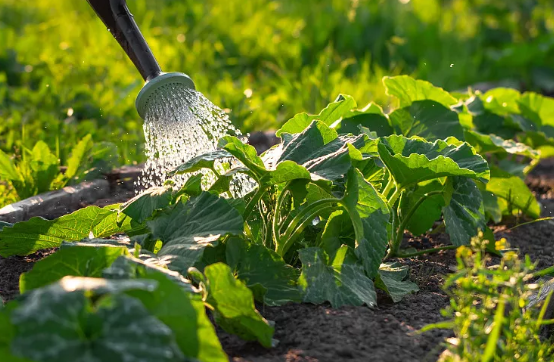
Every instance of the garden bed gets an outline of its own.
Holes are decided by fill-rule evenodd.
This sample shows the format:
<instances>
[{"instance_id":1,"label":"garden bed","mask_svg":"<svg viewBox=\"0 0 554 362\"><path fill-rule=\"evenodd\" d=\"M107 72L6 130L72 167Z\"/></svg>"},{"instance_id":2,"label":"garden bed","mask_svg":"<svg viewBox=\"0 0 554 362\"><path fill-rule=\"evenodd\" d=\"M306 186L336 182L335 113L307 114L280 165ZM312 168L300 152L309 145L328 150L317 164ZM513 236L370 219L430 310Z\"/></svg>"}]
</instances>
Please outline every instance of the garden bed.
<instances>
[{"instance_id":1,"label":"garden bed","mask_svg":"<svg viewBox=\"0 0 554 362\"><path fill-rule=\"evenodd\" d=\"M425 325L442 320L440 310L448 304L448 298L441 288L445 276L454 269L456 264L454 251L444 251L438 254L402 260L403 264L410 266L412 280L418 284L420 292L408 295L400 303L393 303L385 293L378 292L378 307L372 309L365 307L343 307L335 310L329 305L291 304L280 307L266 307L258 305L260 311L266 318L275 322L275 339L279 341L276 347L267 350L254 342L246 342L219 329L218 334L225 350L233 361L434 361L443 349L441 343L451 332L439 330L418 334L413 333ZM527 254L543 268L554 264L554 227L549 220L510 229L520 220L510 220L504 224L493 227L497 238L506 237L511 245L520 249L522 255ZM26 257L0 258L0 295L4 301L12 299L19 293L18 282L20 274L31 269L34 263L50 254L52 250L38 252ZM527 177L527 183L539 198L543 208L542 216L551 216L554 211L554 168L551 161L544 161ZM412 238L406 234L404 242L417 249L424 249L448 243L448 235L440 233L430 237ZM133 196L133 192L112 194L111 198L97 200L95 204L102 206L123 201Z\"/></svg>"}]
</instances>

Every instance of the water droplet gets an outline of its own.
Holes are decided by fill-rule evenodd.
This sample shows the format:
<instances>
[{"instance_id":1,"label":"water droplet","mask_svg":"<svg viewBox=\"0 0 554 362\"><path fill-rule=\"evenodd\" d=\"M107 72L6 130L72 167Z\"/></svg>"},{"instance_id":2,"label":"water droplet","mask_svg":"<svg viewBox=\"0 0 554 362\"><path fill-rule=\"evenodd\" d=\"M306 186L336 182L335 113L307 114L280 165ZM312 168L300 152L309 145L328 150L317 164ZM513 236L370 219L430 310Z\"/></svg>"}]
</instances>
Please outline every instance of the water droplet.
<instances>
[{"instance_id":1,"label":"water droplet","mask_svg":"<svg viewBox=\"0 0 554 362\"><path fill-rule=\"evenodd\" d=\"M200 93L178 84L168 84L158 89L152 96L147 106L143 128L145 136L145 152L147 159L143 173L136 183L139 189L162 185L169 178L168 173L192 158L217 149L217 144L220 138L229 134L235 134L240 138L241 132L232 125L227 114L231 109L221 110ZM236 195L243 195L254 187L256 183L241 174L231 186L231 192ZM215 175L210 171L204 171L203 185L205 189L215 181ZM192 174L172 175L176 187L181 187ZM222 163L219 161L215 166L224 172ZM231 166L239 166L238 161L234 161Z\"/></svg>"}]
</instances>

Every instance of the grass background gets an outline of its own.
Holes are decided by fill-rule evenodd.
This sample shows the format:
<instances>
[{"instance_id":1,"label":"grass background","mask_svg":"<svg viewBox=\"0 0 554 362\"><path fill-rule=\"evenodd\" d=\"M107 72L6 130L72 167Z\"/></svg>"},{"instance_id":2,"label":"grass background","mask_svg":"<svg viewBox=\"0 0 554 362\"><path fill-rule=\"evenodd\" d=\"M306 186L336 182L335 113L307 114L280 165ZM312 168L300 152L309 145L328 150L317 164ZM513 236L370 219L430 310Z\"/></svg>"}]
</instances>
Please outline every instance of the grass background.
<instances>
[{"instance_id":1,"label":"grass background","mask_svg":"<svg viewBox=\"0 0 554 362\"><path fill-rule=\"evenodd\" d=\"M507 81L522 88L547 92L554 92L554 63L548 60L554 59L554 2L546 0L267 0L129 0L129 6L164 71L181 71L190 74L199 90L220 107L229 109L233 123L245 132L276 128L293 115L302 111L317 112L340 93L352 94L360 105L373 101L385 106L390 102L380 81L383 75L409 74L453 91L484 81ZM134 100L143 83L138 72L84 0L1 0L0 5L0 149L10 153L19 153L41 139L47 142L63 163L77 140L90 133L96 141L111 141L117 144L121 163L142 162L142 122L134 108Z\"/></svg>"}]
</instances>

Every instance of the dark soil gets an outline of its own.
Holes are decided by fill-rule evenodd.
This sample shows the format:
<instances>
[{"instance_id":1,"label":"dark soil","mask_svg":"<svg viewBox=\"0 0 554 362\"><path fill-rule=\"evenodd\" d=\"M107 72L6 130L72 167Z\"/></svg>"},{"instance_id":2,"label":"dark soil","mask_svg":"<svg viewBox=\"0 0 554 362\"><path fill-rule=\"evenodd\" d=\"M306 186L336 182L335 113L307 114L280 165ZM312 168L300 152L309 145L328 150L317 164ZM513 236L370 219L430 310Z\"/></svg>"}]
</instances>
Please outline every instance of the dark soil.
<instances>
[{"instance_id":1,"label":"dark soil","mask_svg":"<svg viewBox=\"0 0 554 362\"><path fill-rule=\"evenodd\" d=\"M275 322L275 338L278 342L275 348L266 349L253 342L245 342L220 330L218 334L225 350L232 361L254 361L258 362L289 361L323 362L330 361L371 361L380 362L435 361L444 348L443 342L449 331L437 330L421 334L414 333L425 325L443 320L439 311L448 305L448 298L441 288L445 276L453 270L456 264L453 250L437 254L400 261L410 267L412 280L419 285L420 291L395 304L385 294L379 294L379 307L372 309L365 307L345 307L333 310L329 304L319 305L303 304L278 307L259 307L263 316ZM527 254L543 268L554 264L554 221L543 221L509 229L525 220L508 220L505 225L493 226L497 238L506 237L512 247L518 247L523 255ZM18 278L21 273L31 269L34 262L45 256L45 252L26 257L0 258L0 294L5 301L11 299L18 294ZM543 216L551 216L554 211L554 162L540 164L527 181L538 197L543 207ZM405 245L419 249L448 244L448 236L443 234L418 238L405 238ZM123 201L122 197L117 200L112 199L100 201L100 205ZM134 196L130 192L126 197Z\"/></svg>"}]
</instances>

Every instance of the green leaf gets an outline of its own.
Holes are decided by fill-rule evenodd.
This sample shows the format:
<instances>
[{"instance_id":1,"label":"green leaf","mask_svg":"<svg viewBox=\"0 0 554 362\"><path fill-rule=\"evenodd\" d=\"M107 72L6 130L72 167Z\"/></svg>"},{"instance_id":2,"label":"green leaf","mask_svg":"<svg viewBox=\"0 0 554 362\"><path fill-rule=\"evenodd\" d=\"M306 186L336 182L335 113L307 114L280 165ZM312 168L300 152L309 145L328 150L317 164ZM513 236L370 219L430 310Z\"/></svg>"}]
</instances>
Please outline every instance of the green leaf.
<instances>
[{"instance_id":1,"label":"green leaf","mask_svg":"<svg viewBox=\"0 0 554 362\"><path fill-rule=\"evenodd\" d=\"M12 344L13 354L37 361L58 362L86 360L91 361L109 361L113 360L128 361L180 361L183 357L176 344L174 335L168 327L151 315L141 302L134 298L122 295L106 295L94 303L89 299L87 291L122 291L135 288L151 290L156 284L134 281L108 282L102 279L76 278L68 277L53 285L31 291L20 303L19 307L11 312L11 320L18 330Z\"/></svg>"},{"instance_id":2,"label":"green leaf","mask_svg":"<svg viewBox=\"0 0 554 362\"><path fill-rule=\"evenodd\" d=\"M326 180L335 180L343 177L351 166L350 155L348 145L364 139L363 136L355 137L343 136L339 137L336 131L319 121L313 121L304 131L293 136L290 140L285 143L279 156L277 162L292 161L303 166L314 175L313 180L323 179Z\"/></svg>"},{"instance_id":3,"label":"green leaf","mask_svg":"<svg viewBox=\"0 0 554 362\"><path fill-rule=\"evenodd\" d=\"M515 114L519 113L518 102L520 98L520 92L515 89L509 88L495 88L486 92L486 93L481 96L485 109L497 114L502 115Z\"/></svg>"},{"instance_id":4,"label":"green leaf","mask_svg":"<svg viewBox=\"0 0 554 362\"><path fill-rule=\"evenodd\" d=\"M63 178L70 180L74 178L74 177L78 175L79 171L83 171L82 169L85 164L88 155L93 146L92 136L89 134L79 141L76 146L72 149L71 154L67 161L67 168Z\"/></svg>"},{"instance_id":5,"label":"green leaf","mask_svg":"<svg viewBox=\"0 0 554 362\"><path fill-rule=\"evenodd\" d=\"M396 97L400 100L400 107L405 107L411 105L414 101L431 100L440 103L446 107L450 107L458 102L457 98L452 97L448 92L441 88L435 86L429 82L421 80L417 80L409 76L403 75L404 76L384 77L383 80L387 94Z\"/></svg>"},{"instance_id":6,"label":"green leaf","mask_svg":"<svg viewBox=\"0 0 554 362\"><path fill-rule=\"evenodd\" d=\"M484 210L485 208L485 214L492 219L494 223L498 223L502 220L502 216L506 213L507 207L507 203L505 200L501 199L494 194L490 192L486 191L485 186L481 186L484 188L480 188L483 200Z\"/></svg>"},{"instance_id":7,"label":"green leaf","mask_svg":"<svg viewBox=\"0 0 554 362\"><path fill-rule=\"evenodd\" d=\"M342 246L337 252L333 260L329 262L327 254L321 249L313 247L299 250L299 257L302 263L302 273L299 280L299 284L305 291L304 302L319 304L329 301L334 309L345 305L356 306L364 304L371 307L376 306L376 295L373 283L364 273L364 268L358 261L351 249L347 246Z\"/></svg>"},{"instance_id":8,"label":"green leaf","mask_svg":"<svg viewBox=\"0 0 554 362\"><path fill-rule=\"evenodd\" d=\"M554 127L554 98L546 97L536 93L531 92L527 92L522 95L518 102L523 115L531 120L536 124L541 127L541 130L548 133L550 137L554 136L551 132L551 127ZM550 130L542 129L546 127L550 129Z\"/></svg>"},{"instance_id":9,"label":"green leaf","mask_svg":"<svg viewBox=\"0 0 554 362\"><path fill-rule=\"evenodd\" d=\"M229 333L235 334L247 341L257 341L266 348L271 348L274 329L269 324L258 312L255 308L254 303L253 294L243 282L235 279L229 266L222 263L216 263L206 267L204 273L207 279L208 296L207 301L214 309L214 314L216 323Z\"/></svg>"},{"instance_id":10,"label":"green leaf","mask_svg":"<svg viewBox=\"0 0 554 362\"><path fill-rule=\"evenodd\" d=\"M99 142L93 144L92 147L88 153L86 159L82 161L82 164L79 172L83 172L79 175L70 183L78 183L83 181L96 179L100 177L104 174L110 171L113 167L117 165L118 159L118 153L117 146L110 142Z\"/></svg>"},{"instance_id":11,"label":"green leaf","mask_svg":"<svg viewBox=\"0 0 554 362\"><path fill-rule=\"evenodd\" d=\"M527 145L511 140L505 140L492 134L488 135L482 134L478 132L469 130L465 132L467 142L473 146L478 153L482 155L487 153L504 155L509 154L525 156L535 160L540 158L540 154Z\"/></svg>"},{"instance_id":12,"label":"green leaf","mask_svg":"<svg viewBox=\"0 0 554 362\"><path fill-rule=\"evenodd\" d=\"M445 195L438 194L427 197L416 210L405 227L415 236L421 235L427 232L433 225L435 221L439 220L442 214L442 207L446 206L449 199L445 200ZM446 195L450 196L452 190L447 189L453 186L448 182L442 182L438 179L434 179L417 184L415 188L404 194L402 198L401 209L403 214L409 212L422 197L429 192L438 191L444 191Z\"/></svg>"},{"instance_id":13,"label":"green leaf","mask_svg":"<svg viewBox=\"0 0 554 362\"><path fill-rule=\"evenodd\" d=\"M14 180L20 180L20 177L12 160L7 154L0 150L0 179L9 181Z\"/></svg>"},{"instance_id":14,"label":"green leaf","mask_svg":"<svg viewBox=\"0 0 554 362\"><path fill-rule=\"evenodd\" d=\"M383 290L389 294L395 303L400 301L408 294L419 291L418 285L408 280L409 272L409 267L396 262L391 263L383 263L380 267L378 276L375 282L376 287Z\"/></svg>"},{"instance_id":15,"label":"green leaf","mask_svg":"<svg viewBox=\"0 0 554 362\"><path fill-rule=\"evenodd\" d=\"M134 197L122 205L119 212L120 216L125 215L140 223L151 217L154 211L167 207L170 203L172 199L172 188L164 186L165 187L153 187L146 190L142 193Z\"/></svg>"},{"instance_id":16,"label":"green leaf","mask_svg":"<svg viewBox=\"0 0 554 362\"><path fill-rule=\"evenodd\" d=\"M70 247L63 247L55 253L35 263L32 270L21 275L20 280L20 287L21 293L25 293L30 290L42 287L59 280L66 276L101 277L103 270L111 265L118 257L128 254L127 248L123 247L106 246L102 247L86 246L74 246Z\"/></svg>"},{"instance_id":17,"label":"green leaf","mask_svg":"<svg viewBox=\"0 0 554 362\"><path fill-rule=\"evenodd\" d=\"M375 132L377 136L382 137L394 134L394 130L391 126L387 117L379 106L373 103L371 103L362 110L351 111L344 115L343 119L333 127L341 134L346 134L350 133L355 134L360 134L360 126L366 128L370 131Z\"/></svg>"},{"instance_id":18,"label":"green leaf","mask_svg":"<svg viewBox=\"0 0 554 362\"><path fill-rule=\"evenodd\" d=\"M540 218L541 209L540 205L533 194L523 180L518 177L494 167L491 173L492 176L489 182L486 186L486 191L491 193L507 201L509 205L523 211L524 213L533 218Z\"/></svg>"},{"instance_id":19,"label":"green leaf","mask_svg":"<svg viewBox=\"0 0 554 362\"><path fill-rule=\"evenodd\" d=\"M398 134L402 134L407 137L415 136L419 136L431 141L438 139L445 139L452 136L460 140L464 140L463 128L460 124L457 113L437 102L430 100L415 101L409 106L396 110L389 115L390 121Z\"/></svg>"},{"instance_id":20,"label":"green leaf","mask_svg":"<svg viewBox=\"0 0 554 362\"><path fill-rule=\"evenodd\" d=\"M176 284L180 286L180 288L188 292L192 292L194 291L189 280L183 277L180 273L167 269L163 258L159 258L154 254L145 250L141 250L138 256L134 257L127 255L119 257L108 267L102 271L102 277L109 279L140 279L142 278L149 279L149 275L153 273L161 273Z\"/></svg>"},{"instance_id":21,"label":"green leaf","mask_svg":"<svg viewBox=\"0 0 554 362\"><path fill-rule=\"evenodd\" d=\"M237 138L232 136L225 136L219 140L218 146L229 152L229 153L235 157L240 161L258 177L262 177L267 171L263 162L261 158L257 154L256 149L252 146L246 144Z\"/></svg>"},{"instance_id":22,"label":"green leaf","mask_svg":"<svg viewBox=\"0 0 554 362\"><path fill-rule=\"evenodd\" d=\"M180 190L172 197L176 200L179 196L184 194L192 196L197 196L201 194L202 190L202 180L203 174L195 174L188 178L187 180Z\"/></svg>"},{"instance_id":23,"label":"green leaf","mask_svg":"<svg viewBox=\"0 0 554 362\"><path fill-rule=\"evenodd\" d=\"M180 174L198 171L205 168L209 169L213 169L215 161L232 157L230 153L224 150L218 150L200 155L189 160L168 174L171 176L176 174Z\"/></svg>"},{"instance_id":24,"label":"green leaf","mask_svg":"<svg viewBox=\"0 0 554 362\"><path fill-rule=\"evenodd\" d=\"M275 252L261 245L247 243L246 241L236 238L232 238L227 241L226 258L228 265L236 272L237 278L245 282L248 287L252 289L256 285L260 285L267 291L259 301L270 306L277 306L292 302L302 302L302 295L297 285L297 281L300 273L296 269L291 266L286 264L282 258Z\"/></svg>"},{"instance_id":25,"label":"green leaf","mask_svg":"<svg viewBox=\"0 0 554 362\"><path fill-rule=\"evenodd\" d=\"M330 127L335 122L339 120L351 110L357 106L356 102L351 96L345 95L340 95L334 102L330 104L317 115L310 115L303 113L298 114L284 124L276 133L277 137L282 137L280 136L285 133L292 134L302 133L314 120L318 120Z\"/></svg>"},{"instance_id":26,"label":"green leaf","mask_svg":"<svg viewBox=\"0 0 554 362\"><path fill-rule=\"evenodd\" d=\"M445 176L463 176L487 182L490 174L487 162L470 146L466 143L451 139L446 141L438 140L432 143L418 138L409 139L402 136L393 136L381 138L378 147L380 157L392 174L399 188L402 189L419 182Z\"/></svg>"},{"instance_id":27,"label":"green leaf","mask_svg":"<svg viewBox=\"0 0 554 362\"><path fill-rule=\"evenodd\" d=\"M51 152L47 144L42 141L38 141L34 147L31 154L30 165L33 175L32 177L36 188L35 192L38 194L43 192L50 191L52 182L56 177L59 172L59 165L57 157L53 154Z\"/></svg>"},{"instance_id":28,"label":"green leaf","mask_svg":"<svg viewBox=\"0 0 554 362\"><path fill-rule=\"evenodd\" d=\"M117 211L95 206L90 206L54 220L48 220L38 217L34 217L27 221L14 224L13 227L4 227L0 232L0 255L4 257L15 255L27 255L39 250L48 248L59 247L63 241L76 241L91 237L100 238L131 230L131 223L125 223L119 227L116 222L117 216Z\"/></svg>"},{"instance_id":29,"label":"green leaf","mask_svg":"<svg viewBox=\"0 0 554 362\"><path fill-rule=\"evenodd\" d=\"M443 208L444 223L446 227L446 231L449 235L452 243L457 246L469 244L471 238L477 234L479 230L485 230L486 223L481 193L473 180L462 177L455 177L452 179L454 191L449 204Z\"/></svg>"},{"instance_id":30,"label":"green leaf","mask_svg":"<svg viewBox=\"0 0 554 362\"><path fill-rule=\"evenodd\" d=\"M20 357L14 356L11 351L11 344L14 337L16 333L16 329L14 325L10 322L9 314L12 310L18 307L18 301L12 301L4 307L0 305L0 361L5 362L33 362L28 359Z\"/></svg>"},{"instance_id":31,"label":"green leaf","mask_svg":"<svg viewBox=\"0 0 554 362\"><path fill-rule=\"evenodd\" d=\"M529 131L520 136L520 140L525 144L540 152L540 158L545 159L550 157L554 157L554 139L547 137L544 132Z\"/></svg>"},{"instance_id":32,"label":"green leaf","mask_svg":"<svg viewBox=\"0 0 554 362\"><path fill-rule=\"evenodd\" d=\"M170 268L184 273L202 257L204 249L218 241L220 237L229 234L243 234L243 220L239 212L224 199L204 191L200 196L192 198L185 203L179 202L174 208L163 213L147 223L154 238L162 241L163 245L157 256L170 256L174 258L171 262Z\"/></svg>"},{"instance_id":33,"label":"green leaf","mask_svg":"<svg viewBox=\"0 0 554 362\"><path fill-rule=\"evenodd\" d=\"M335 254L343 244L355 248L355 234L351 219L346 211L342 210L337 210L330 215L321 236L321 246L322 248L330 258L334 258Z\"/></svg>"},{"instance_id":34,"label":"green leaf","mask_svg":"<svg viewBox=\"0 0 554 362\"><path fill-rule=\"evenodd\" d=\"M262 183L268 184L270 185L283 183L298 179L304 179L309 180L313 177L308 170L303 166L296 163L297 162L286 160L288 161L283 161L278 164L275 170L271 171L262 179Z\"/></svg>"},{"instance_id":35,"label":"green leaf","mask_svg":"<svg viewBox=\"0 0 554 362\"><path fill-rule=\"evenodd\" d=\"M371 184L366 181L358 170L351 169L347 176L346 192L341 202L347 211L352 223L355 232L356 242L355 254L361 260L367 274L371 278L375 277L382 259L385 255L388 242L390 228L389 215L389 210L386 203L378 192L374 188Z\"/></svg>"},{"instance_id":36,"label":"green leaf","mask_svg":"<svg viewBox=\"0 0 554 362\"><path fill-rule=\"evenodd\" d=\"M176 283L174 278L169 277L168 272L149 267L139 266L138 270L141 278L157 281L158 286L155 292L150 292L143 290L130 290L125 293L141 301L150 314L168 326L174 333L176 342L185 356L200 361L206 361L223 362L228 360L221 346L212 323L206 314L204 303L198 297L182 287L182 283ZM123 257L119 259L131 260Z\"/></svg>"}]
</instances>

